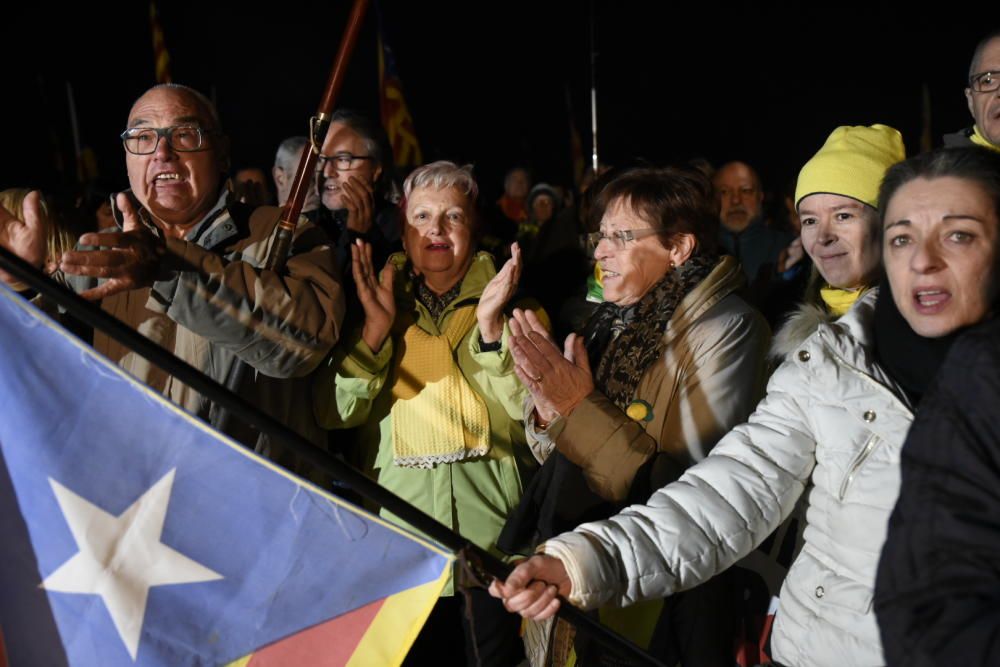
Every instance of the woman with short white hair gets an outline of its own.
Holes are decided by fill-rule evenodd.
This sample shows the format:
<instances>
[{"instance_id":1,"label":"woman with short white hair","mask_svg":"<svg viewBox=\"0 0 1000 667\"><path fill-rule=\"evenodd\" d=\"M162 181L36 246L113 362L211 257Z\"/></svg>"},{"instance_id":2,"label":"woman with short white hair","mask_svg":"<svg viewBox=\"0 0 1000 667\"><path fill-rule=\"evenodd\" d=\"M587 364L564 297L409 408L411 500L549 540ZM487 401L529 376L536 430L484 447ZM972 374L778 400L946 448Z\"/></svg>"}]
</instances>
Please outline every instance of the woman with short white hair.
<instances>
[{"instance_id":1,"label":"woman with short white hair","mask_svg":"<svg viewBox=\"0 0 1000 667\"><path fill-rule=\"evenodd\" d=\"M475 251L476 201L479 190L470 168L441 160L416 169L404 182L404 253L394 254L377 276L370 246L359 239L352 248L352 272L364 314L362 328L344 342L326 367L320 370L315 386L315 412L322 426L333 429L359 427L364 468L383 486L499 558L505 556L496 547L497 536L522 493L521 468L532 464L521 420L525 391L515 374L507 342L509 334L503 309L516 289L521 267L518 246L512 246L512 256L497 273L491 255ZM451 580L414 648L439 664L452 664L447 651L455 648L472 664L515 664L524 656L517 633L518 623L482 590L471 590L468 599L455 595ZM469 623L464 612L466 600L471 600L473 623ZM459 626L465 630L464 652L457 634ZM416 665L425 658L410 654Z\"/></svg>"}]
</instances>

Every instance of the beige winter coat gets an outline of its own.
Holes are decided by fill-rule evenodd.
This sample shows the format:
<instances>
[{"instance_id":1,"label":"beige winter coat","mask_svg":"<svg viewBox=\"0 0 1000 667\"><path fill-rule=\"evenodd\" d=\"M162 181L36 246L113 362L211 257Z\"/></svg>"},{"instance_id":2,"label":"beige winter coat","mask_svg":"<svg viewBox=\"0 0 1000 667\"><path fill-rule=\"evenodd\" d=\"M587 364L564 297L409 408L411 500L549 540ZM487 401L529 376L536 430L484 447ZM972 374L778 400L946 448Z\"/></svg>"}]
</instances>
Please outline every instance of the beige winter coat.
<instances>
[{"instance_id":1,"label":"beige winter coat","mask_svg":"<svg viewBox=\"0 0 1000 667\"><path fill-rule=\"evenodd\" d=\"M530 417L534 405L528 405L528 436L537 458L543 461L555 447L583 471L593 492L610 501L624 501L638 469L657 452L667 453L678 474L694 462L701 460L728 430L745 419L760 398L765 381L765 357L770 333L762 316L734 293L743 282L740 266L732 257L724 256L709 275L685 297L677 307L663 334L661 358L644 373L634 396L652 406L652 418L647 421L634 421L599 391L594 391L566 418L556 419L544 433L536 430Z\"/></svg>"}]
</instances>

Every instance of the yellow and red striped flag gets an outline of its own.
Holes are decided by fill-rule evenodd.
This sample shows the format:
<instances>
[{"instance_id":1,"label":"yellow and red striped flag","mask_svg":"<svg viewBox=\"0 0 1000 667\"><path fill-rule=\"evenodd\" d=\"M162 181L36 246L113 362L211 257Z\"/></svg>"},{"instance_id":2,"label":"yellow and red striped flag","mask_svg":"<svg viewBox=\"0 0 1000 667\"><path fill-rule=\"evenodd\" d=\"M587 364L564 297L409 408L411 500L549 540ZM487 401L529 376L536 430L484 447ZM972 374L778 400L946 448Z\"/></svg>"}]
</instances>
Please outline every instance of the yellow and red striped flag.
<instances>
[{"instance_id":1,"label":"yellow and red striped flag","mask_svg":"<svg viewBox=\"0 0 1000 667\"><path fill-rule=\"evenodd\" d=\"M153 47L156 83L160 84L173 82L170 71L170 59L165 44L163 31L159 21L158 14L155 2L151 0L150 5L150 19Z\"/></svg>"},{"instance_id":2,"label":"yellow and red striped flag","mask_svg":"<svg viewBox=\"0 0 1000 667\"><path fill-rule=\"evenodd\" d=\"M412 117L405 102L401 83L396 67L394 56L385 40L380 26L378 39L379 43L379 78L381 122L388 136L393 153L395 164L400 167L414 167L423 164L423 156L416 136Z\"/></svg>"}]
</instances>

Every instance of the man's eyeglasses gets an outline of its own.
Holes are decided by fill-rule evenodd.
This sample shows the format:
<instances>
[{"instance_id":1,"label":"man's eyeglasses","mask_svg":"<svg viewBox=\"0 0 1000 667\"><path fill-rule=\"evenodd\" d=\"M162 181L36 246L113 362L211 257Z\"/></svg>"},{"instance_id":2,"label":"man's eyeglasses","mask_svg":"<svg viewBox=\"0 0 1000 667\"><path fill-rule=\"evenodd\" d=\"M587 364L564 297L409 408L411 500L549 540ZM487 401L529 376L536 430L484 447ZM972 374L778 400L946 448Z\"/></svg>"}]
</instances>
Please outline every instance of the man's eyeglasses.
<instances>
[{"instance_id":1,"label":"man's eyeglasses","mask_svg":"<svg viewBox=\"0 0 1000 667\"><path fill-rule=\"evenodd\" d=\"M169 146L175 151L186 152L206 150L205 136L216 132L196 126L174 126L165 128L130 128L124 131L120 136L127 151L133 154L142 155L152 154L156 151L160 138L165 138Z\"/></svg>"},{"instance_id":2,"label":"man's eyeglasses","mask_svg":"<svg viewBox=\"0 0 1000 667\"><path fill-rule=\"evenodd\" d=\"M354 169L360 166L360 162L367 160L372 160L373 156L359 156L344 152L329 157L318 153L319 169L323 169L327 163L332 162L336 170L341 171L346 171Z\"/></svg>"},{"instance_id":3,"label":"man's eyeglasses","mask_svg":"<svg viewBox=\"0 0 1000 667\"><path fill-rule=\"evenodd\" d=\"M648 236L667 233L666 230L646 228L642 229L616 230L608 234L600 231L587 234L588 247L593 253L601 241L610 241L615 248L619 250L624 250L627 243Z\"/></svg>"},{"instance_id":4,"label":"man's eyeglasses","mask_svg":"<svg viewBox=\"0 0 1000 667\"><path fill-rule=\"evenodd\" d=\"M1000 72L987 71L975 75L970 78L970 86L973 91L981 93L992 92L1000 89Z\"/></svg>"}]
</instances>

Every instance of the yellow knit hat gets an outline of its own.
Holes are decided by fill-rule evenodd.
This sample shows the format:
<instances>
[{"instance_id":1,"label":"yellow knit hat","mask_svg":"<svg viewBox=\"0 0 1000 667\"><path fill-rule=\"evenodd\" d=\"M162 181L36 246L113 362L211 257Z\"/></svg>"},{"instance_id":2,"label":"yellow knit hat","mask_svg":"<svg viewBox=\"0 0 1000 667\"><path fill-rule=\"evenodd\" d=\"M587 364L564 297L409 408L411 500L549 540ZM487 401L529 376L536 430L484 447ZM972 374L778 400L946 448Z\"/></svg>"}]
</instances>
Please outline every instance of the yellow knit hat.
<instances>
[{"instance_id":1,"label":"yellow knit hat","mask_svg":"<svg viewBox=\"0 0 1000 667\"><path fill-rule=\"evenodd\" d=\"M870 127L862 126L842 126L835 129L822 147L801 169L796 186L795 203L797 208L803 198L811 194L826 193L847 196L876 208L878 190L886 170L892 165L905 159L905 150L901 134L894 128L876 123Z\"/></svg>"}]
</instances>

